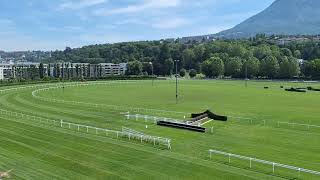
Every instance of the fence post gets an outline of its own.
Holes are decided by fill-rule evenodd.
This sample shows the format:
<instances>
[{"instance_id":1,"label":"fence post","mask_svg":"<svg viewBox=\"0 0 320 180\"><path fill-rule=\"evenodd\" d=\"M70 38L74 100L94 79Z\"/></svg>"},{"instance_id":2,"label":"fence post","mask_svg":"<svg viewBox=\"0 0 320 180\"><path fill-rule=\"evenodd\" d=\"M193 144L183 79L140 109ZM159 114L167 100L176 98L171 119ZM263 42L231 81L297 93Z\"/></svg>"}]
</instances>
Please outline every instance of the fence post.
<instances>
[{"instance_id":1,"label":"fence post","mask_svg":"<svg viewBox=\"0 0 320 180\"><path fill-rule=\"evenodd\" d=\"M212 158L212 153L213 152L209 151L209 155L210 161Z\"/></svg>"},{"instance_id":2,"label":"fence post","mask_svg":"<svg viewBox=\"0 0 320 180\"><path fill-rule=\"evenodd\" d=\"M61 120L60 123L61 125L61 129L63 126L63 120Z\"/></svg>"},{"instance_id":3,"label":"fence post","mask_svg":"<svg viewBox=\"0 0 320 180\"><path fill-rule=\"evenodd\" d=\"M86 125L87 132L88 134L89 129L88 125L87 127Z\"/></svg>"},{"instance_id":4,"label":"fence post","mask_svg":"<svg viewBox=\"0 0 320 180\"><path fill-rule=\"evenodd\" d=\"M275 171L275 163L273 163L273 174Z\"/></svg>"},{"instance_id":5,"label":"fence post","mask_svg":"<svg viewBox=\"0 0 320 180\"><path fill-rule=\"evenodd\" d=\"M229 163L231 163L231 157L230 152L228 155Z\"/></svg>"},{"instance_id":6,"label":"fence post","mask_svg":"<svg viewBox=\"0 0 320 180\"><path fill-rule=\"evenodd\" d=\"M78 125L78 131L80 131L80 125Z\"/></svg>"},{"instance_id":7,"label":"fence post","mask_svg":"<svg viewBox=\"0 0 320 180\"><path fill-rule=\"evenodd\" d=\"M250 168L252 168L252 158L250 158Z\"/></svg>"}]
</instances>

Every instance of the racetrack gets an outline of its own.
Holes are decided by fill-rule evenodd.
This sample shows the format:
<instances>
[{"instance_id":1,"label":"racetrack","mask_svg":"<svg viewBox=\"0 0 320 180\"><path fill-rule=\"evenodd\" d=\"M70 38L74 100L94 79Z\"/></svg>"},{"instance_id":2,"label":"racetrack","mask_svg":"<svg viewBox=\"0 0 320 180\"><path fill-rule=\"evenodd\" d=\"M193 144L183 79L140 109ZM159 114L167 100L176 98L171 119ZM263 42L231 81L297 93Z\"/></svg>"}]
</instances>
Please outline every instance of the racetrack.
<instances>
[{"instance_id":1,"label":"racetrack","mask_svg":"<svg viewBox=\"0 0 320 180\"><path fill-rule=\"evenodd\" d=\"M277 127L278 120L319 125L318 114L318 104L320 97L317 92L312 92L302 95L285 92L279 88L279 84L270 82L270 90L263 90L264 83L254 82L249 84L249 88L245 88L241 82L233 81L181 81L180 86L180 95L179 104L175 105L174 92L175 88L173 83L169 81L159 81L152 87L150 81L117 81L115 82L89 83L90 85L65 84L13 89L1 92L0 109L48 119L75 123L113 130L120 130L124 126L155 136L167 137L172 139L172 149L168 150L163 148L155 147L151 144L131 141L125 138L112 138L91 133L81 132L37 122L26 118L1 114L0 139L0 171L14 169L12 175L14 179L192 179L270 179L299 177L305 179L318 177L284 170L279 170L278 174L272 174L268 167L259 166L255 169L249 169L246 162L235 161L230 165L226 159L219 157L210 161L208 154L208 149L215 149L314 170L319 171L320 130L286 126ZM137 121L133 119L127 121L123 113L126 112L180 119L193 112L200 112L209 109L229 116L231 120L226 123L222 122L209 122L206 127L214 127L214 133L201 134L156 126L151 122L146 122L142 119Z\"/></svg>"}]
</instances>

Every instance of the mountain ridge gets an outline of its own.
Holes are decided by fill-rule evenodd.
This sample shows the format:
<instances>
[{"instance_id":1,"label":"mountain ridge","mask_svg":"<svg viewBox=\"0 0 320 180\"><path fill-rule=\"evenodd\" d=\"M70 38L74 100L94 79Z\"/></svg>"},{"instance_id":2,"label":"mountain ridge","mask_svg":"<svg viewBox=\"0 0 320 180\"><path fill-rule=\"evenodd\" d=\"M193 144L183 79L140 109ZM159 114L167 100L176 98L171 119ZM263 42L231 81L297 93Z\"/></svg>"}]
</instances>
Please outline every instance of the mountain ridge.
<instances>
[{"instance_id":1,"label":"mountain ridge","mask_svg":"<svg viewBox=\"0 0 320 180\"><path fill-rule=\"evenodd\" d=\"M207 35L203 35L203 37L220 38L232 39L253 37L257 34L266 34L267 36L274 35L316 35L320 34L320 0L275 0L271 5L259 13L245 20L234 27L230 29L219 32L219 33ZM193 36L196 37L200 36Z\"/></svg>"}]
</instances>

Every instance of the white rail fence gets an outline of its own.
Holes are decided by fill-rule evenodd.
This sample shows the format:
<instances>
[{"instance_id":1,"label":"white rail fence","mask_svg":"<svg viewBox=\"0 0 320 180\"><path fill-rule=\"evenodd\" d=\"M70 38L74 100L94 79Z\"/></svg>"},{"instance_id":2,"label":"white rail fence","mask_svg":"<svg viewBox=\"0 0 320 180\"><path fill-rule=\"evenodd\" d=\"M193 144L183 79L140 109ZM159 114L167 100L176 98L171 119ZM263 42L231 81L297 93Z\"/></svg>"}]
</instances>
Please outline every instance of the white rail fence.
<instances>
[{"instance_id":1,"label":"white rail fence","mask_svg":"<svg viewBox=\"0 0 320 180\"><path fill-rule=\"evenodd\" d=\"M93 132L97 135L101 135L110 136L118 138L122 137L123 138L127 138L130 140L138 140L142 143L145 142L154 144L152 145L154 146L158 146L157 145L166 147L171 150L171 141L169 138L165 138L161 137L147 135L142 133L138 133L138 132L133 130L129 131L128 128L123 128L122 131L119 131L101 128L85 125L67 122L66 122L62 120L60 122L60 127L63 128L73 129L79 132L83 131L83 130L87 133Z\"/></svg>"},{"instance_id":2,"label":"white rail fence","mask_svg":"<svg viewBox=\"0 0 320 180\"><path fill-rule=\"evenodd\" d=\"M179 123L183 122L180 120L175 119L171 118L161 117L146 115L138 114L130 114L129 112L124 115L127 120L134 119L137 121L140 120L145 120L143 121L147 122L149 121L155 123L156 125L157 121L169 121Z\"/></svg>"},{"instance_id":3,"label":"white rail fence","mask_svg":"<svg viewBox=\"0 0 320 180\"><path fill-rule=\"evenodd\" d=\"M276 167L279 167L291 170L297 171L299 174L299 176L301 172L307 173L315 175L320 175L320 172L312 170L310 170L298 167L282 164L259 159L239 155L225 152L221 151L215 150L210 149L209 152L210 159L212 159L214 154L217 154L222 155L228 157L228 162L231 163L231 158L235 158L243 160L247 160L250 168L253 168L253 163L256 162L268 165L271 165L272 169L272 172L275 173L276 171Z\"/></svg>"},{"instance_id":4,"label":"white rail fence","mask_svg":"<svg viewBox=\"0 0 320 180\"><path fill-rule=\"evenodd\" d=\"M171 149L171 141L169 138L165 138L147 135L141 136L141 133L139 137L135 134L123 131L119 131L101 128L91 126L87 125L78 124L62 121L64 120L55 120L26 114L0 109L0 116L7 118L8 116L17 118L22 119L25 123L30 124L30 121L34 122L34 123L64 128L69 129L71 129L75 131L88 133L92 133L92 132L97 135L102 135L110 137L123 138L128 136L129 140L133 139L132 140L140 138L142 144L143 141L144 142L153 143L154 146L163 146L169 149ZM26 120L31 120L29 121L24 121Z\"/></svg>"},{"instance_id":5,"label":"white rail fence","mask_svg":"<svg viewBox=\"0 0 320 180\"><path fill-rule=\"evenodd\" d=\"M285 124L291 126L293 127L291 128L300 127L304 127L309 130L311 129L309 128L320 128L320 126L316 125L306 124L297 123L285 122L278 121L278 127L282 126L281 125L281 124Z\"/></svg>"},{"instance_id":6,"label":"white rail fence","mask_svg":"<svg viewBox=\"0 0 320 180\"><path fill-rule=\"evenodd\" d=\"M124 127L122 129L122 133L130 139L130 138L134 138L141 141L141 144L143 141L152 142L153 142L154 146L158 143L167 146L168 149L171 149L171 139L160 137L153 136L147 135L143 133L139 132L135 130Z\"/></svg>"}]
</instances>

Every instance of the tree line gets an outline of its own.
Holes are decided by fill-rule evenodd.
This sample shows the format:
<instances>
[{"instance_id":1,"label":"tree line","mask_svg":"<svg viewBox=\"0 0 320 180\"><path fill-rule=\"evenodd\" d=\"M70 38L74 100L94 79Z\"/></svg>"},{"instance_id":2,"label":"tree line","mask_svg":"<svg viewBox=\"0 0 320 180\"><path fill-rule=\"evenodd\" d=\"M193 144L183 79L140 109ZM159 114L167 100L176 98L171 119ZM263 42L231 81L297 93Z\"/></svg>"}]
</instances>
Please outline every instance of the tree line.
<instances>
[{"instance_id":1,"label":"tree line","mask_svg":"<svg viewBox=\"0 0 320 180\"><path fill-rule=\"evenodd\" d=\"M46 59L46 62L76 62L96 64L99 63L115 63L128 62L128 75L150 74L161 75L163 76L174 74L175 60L179 60L178 64L178 71L184 70L197 74L201 73L208 77L218 77L223 76L235 78L243 78L247 75L250 78L291 78L298 77L320 79L320 46L319 42L298 42L280 46L264 37L258 37L246 40L220 40L200 43L194 42L185 43L160 41L150 41L132 42L87 46L75 49L67 48L63 51L54 51L51 58ZM298 62L298 59L304 59L304 62Z\"/></svg>"}]
</instances>

